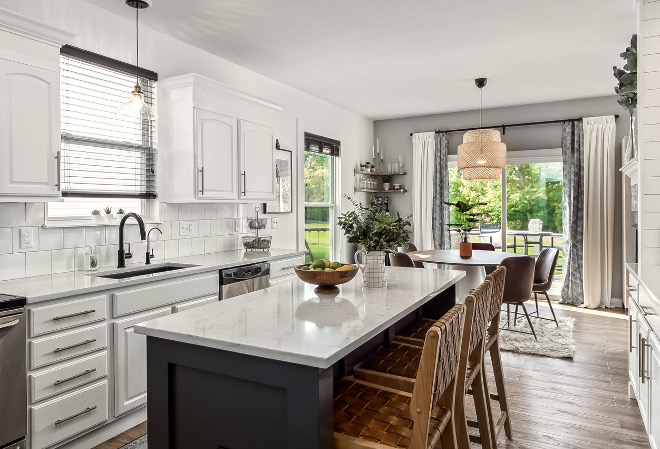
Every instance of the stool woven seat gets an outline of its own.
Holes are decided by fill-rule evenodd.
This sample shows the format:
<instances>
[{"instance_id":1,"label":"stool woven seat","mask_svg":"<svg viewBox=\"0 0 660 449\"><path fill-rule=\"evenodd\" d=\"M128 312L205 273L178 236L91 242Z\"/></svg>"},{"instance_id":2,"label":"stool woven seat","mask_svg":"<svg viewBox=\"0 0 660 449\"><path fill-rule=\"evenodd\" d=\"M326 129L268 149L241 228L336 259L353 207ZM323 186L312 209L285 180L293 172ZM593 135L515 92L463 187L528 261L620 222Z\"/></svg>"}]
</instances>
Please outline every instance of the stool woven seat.
<instances>
[{"instance_id":1,"label":"stool woven seat","mask_svg":"<svg viewBox=\"0 0 660 449\"><path fill-rule=\"evenodd\" d=\"M414 421L410 414L410 408L411 396L385 390L377 386L348 379L342 379L335 383L334 432L396 448L409 448ZM450 421L451 413L447 408L437 406L432 409L429 426L427 443L429 448L434 448L439 441L442 433Z\"/></svg>"},{"instance_id":2,"label":"stool woven seat","mask_svg":"<svg viewBox=\"0 0 660 449\"><path fill-rule=\"evenodd\" d=\"M413 323L397 334L396 340L400 342L411 343L420 346L422 346L426 334L431 327L436 322L434 320L426 318L421 318L421 319Z\"/></svg>"}]
</instances>

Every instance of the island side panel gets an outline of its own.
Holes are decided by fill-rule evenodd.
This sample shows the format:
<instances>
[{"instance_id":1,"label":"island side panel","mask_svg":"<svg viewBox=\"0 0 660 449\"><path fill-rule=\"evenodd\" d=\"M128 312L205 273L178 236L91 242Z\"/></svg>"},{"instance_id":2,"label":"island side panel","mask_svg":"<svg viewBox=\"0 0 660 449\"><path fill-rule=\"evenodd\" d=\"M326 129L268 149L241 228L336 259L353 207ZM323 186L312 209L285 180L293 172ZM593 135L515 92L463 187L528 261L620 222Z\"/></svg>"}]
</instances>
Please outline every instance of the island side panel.
<instances>
[{"instance_id":1,"label":"island side panel","mask_svg":"<svg viewBox=\"0 0 660 449\"><path fill-rule=\"evenodd\" d=\"M333 447L332 422L333 398L333 383L332 368L324 370L156 338L147 337L148 365L148 432L149 444L159 448L181 449L193 446L233 449L249 449L257 447L301 449L329 449Z\"/></svg>"},{"instance_id":2,"label":"island side panel","mask_svg":"<svg viewBox=\"0 0 660 449\"><path fill-rule=\"evenodd\" d=\"M421 307L423 317L438 320L446 313L458 302L463 303L465 298L457 298L457 289L455 284L450 286L430 300Z\"/></svg>"}]
</instances>

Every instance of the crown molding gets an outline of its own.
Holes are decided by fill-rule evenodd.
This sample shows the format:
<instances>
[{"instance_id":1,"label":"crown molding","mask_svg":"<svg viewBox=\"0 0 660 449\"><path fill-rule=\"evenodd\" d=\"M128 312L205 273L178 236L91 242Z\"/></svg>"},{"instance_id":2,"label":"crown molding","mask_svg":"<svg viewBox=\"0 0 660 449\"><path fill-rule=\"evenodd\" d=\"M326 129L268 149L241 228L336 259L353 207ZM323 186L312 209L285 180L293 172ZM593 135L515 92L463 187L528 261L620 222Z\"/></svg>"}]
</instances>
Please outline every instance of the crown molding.
<instances>
[{"instance_id":1,"label":"crown molding","mask_svg":"<svg viewBox=\"0 0 660 449\"><path fill-rule=\"evenodd\" d=\"M0 8L0 30L19 35L52 46L59 47L71 41L76 35L64 30L59 29L4 9Z\"/></svg>"},{"instance_id":2,"label":"crown molding","mask_svg":"<svg viewBox=\"0 0 660 449\"><path fill-rule=\"evenodd\" d=\"M273 103L246 93L222 83L194 73L159 80L158 87L166 89L191 88L226 98L255 106L274 113L280 112L282 107Z\"/></svg>"}]
</instances>

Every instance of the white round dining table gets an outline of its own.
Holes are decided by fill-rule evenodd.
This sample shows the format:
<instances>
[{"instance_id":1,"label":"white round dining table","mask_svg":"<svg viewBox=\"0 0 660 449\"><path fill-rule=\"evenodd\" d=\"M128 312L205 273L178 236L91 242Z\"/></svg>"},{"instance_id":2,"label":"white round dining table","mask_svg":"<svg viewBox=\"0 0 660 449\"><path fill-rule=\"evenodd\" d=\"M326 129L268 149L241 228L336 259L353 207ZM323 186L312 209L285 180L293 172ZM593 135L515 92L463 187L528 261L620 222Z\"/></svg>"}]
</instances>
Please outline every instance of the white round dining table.
<instances>
[{"instance_id":1,"label":"white round dining table","mask_svg":"<svg viewBox=\"0 0 660 449\"><path fill-rule=\"evenodd\" d=\"M414 260L429 264L447 265L449 269L465 271L467 275L457 284L457 302L462 302L471 290L479 286L485 279L485 266L499 266L504 259L512 257L531 257L513 253L493 251L473 250L471 258L467 259L461 258L458 250L426 250L406 253Z\"/></svg>"}]
</instances>

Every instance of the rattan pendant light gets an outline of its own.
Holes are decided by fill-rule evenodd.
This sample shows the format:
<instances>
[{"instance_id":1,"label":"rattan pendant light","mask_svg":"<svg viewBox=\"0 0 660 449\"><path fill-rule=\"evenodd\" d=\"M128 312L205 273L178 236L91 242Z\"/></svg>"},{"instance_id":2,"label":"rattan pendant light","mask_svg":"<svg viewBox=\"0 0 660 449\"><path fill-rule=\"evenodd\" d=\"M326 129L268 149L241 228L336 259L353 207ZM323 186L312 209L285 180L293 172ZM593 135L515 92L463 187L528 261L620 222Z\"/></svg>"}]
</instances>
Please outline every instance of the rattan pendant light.
<instances>
[{"instance_id":1,"label":"rattan pendant light","mask_svg":"<svg viewBox=\"0 0 660 449\"><path fill-rule=\"evenodd\" d=\"M505 168L506 164L506 145L501 142L500 132L495 129L476 129L465 133L463 139L463 144L459 145L458 150L458 168L462 171L464 180L479 181L488 181L501 179L501 169ZM476 85L480 90L481 99L480 110L480 127L482 127L483 89L487 82L487 78L479 78L474 81Z\"/></svg>"}]
</instances>

